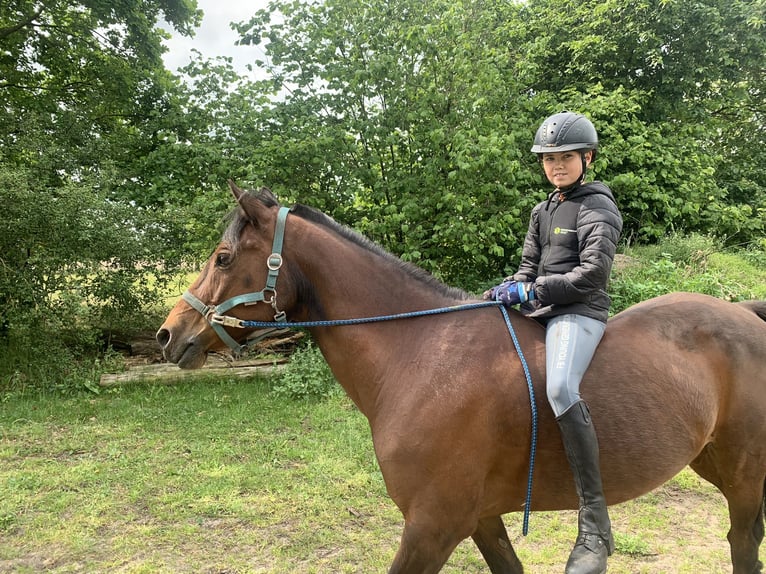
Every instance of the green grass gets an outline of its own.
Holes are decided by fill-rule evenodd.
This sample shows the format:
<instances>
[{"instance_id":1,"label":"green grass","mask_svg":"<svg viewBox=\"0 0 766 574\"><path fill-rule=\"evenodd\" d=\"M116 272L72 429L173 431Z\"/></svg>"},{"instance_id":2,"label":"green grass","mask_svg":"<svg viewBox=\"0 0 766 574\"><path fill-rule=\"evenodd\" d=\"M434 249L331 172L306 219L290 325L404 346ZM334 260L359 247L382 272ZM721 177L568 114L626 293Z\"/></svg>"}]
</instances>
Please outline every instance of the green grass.
<instances>
[{"instance_id":1,"label":"green grass","mask_svg":"<svg viewBox=\"0 0 766 574\"><path fill-rule=\"evenodd\" d=\"M344 395L299 402L276 398L264 380L204 381L175 386L133 385L97 396L7 395L0 408L0 571L15 573L49 572L198 573L353 573L386 572L398 545L403 519L387 495L373 452L367 422ZM666 486L642 498L612 508L618 550L610 562L610 573L730 572L725 536L727 516L722 496L687 470ZM533 513L529 537L521 537L521 514L506 516L509 534L528 572L560 573L576 531L576 512ZM458 548L442 572L451 574L488 572L472 542L466 540Z\"/></svg>"}]
</instances>

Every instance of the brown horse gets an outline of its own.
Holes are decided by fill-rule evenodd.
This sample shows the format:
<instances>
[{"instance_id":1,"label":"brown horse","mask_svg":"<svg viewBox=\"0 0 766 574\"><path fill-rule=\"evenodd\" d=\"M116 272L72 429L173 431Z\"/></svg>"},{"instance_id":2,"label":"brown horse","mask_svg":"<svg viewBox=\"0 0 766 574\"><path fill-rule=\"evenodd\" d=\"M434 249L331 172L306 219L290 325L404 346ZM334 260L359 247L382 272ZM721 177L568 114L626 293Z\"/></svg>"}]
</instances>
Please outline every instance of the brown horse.
<instances>
[{"instance_id":1,"label":"brown horse","mask_svg":"<svg viewBox=\"0 0 766 574\"><path fill-rule=\"evenodd\" d=\"M369 421L376 454L389 494L404 515L404 532L389 573L424 574L438 572L460 541L471 535L493 574L520 574L524 571L509 541L500 515L523 509L527 484L532 418L525 377L499 308L488 308L370 324L316 327L309 329L338 381ZM766 478L766 302L734 304L699 294L676 293L638 304L612 318L582 386L598 431L605 496L610 504L626 501L658 487L688 465L721 490L728 502L731 525L728 535L734 574L760 573L759 547L764 535L764 490ZM227 300L239 319L268 322L284 313L290 321L343 319L400 313L469 303L472 296L444 285L315 210L297 205L282 224L277 221L280 206L268 190L246 194L231 184L240 206L222 241L183 300L176 305L156 336L168 360L184 368L201 367L208 351L223 347L218 331L240 342L250 330L231 327L237 321L220 317ZM539 432L531 510L575 509L578 501L556 424L544 396L544 330L535 322L511 310L510 319L523 349L539 398ZM275 241L275 228L283 225L284 241ZM230 300L265 286L255 297Z\"/></svg>"}]
</instances>

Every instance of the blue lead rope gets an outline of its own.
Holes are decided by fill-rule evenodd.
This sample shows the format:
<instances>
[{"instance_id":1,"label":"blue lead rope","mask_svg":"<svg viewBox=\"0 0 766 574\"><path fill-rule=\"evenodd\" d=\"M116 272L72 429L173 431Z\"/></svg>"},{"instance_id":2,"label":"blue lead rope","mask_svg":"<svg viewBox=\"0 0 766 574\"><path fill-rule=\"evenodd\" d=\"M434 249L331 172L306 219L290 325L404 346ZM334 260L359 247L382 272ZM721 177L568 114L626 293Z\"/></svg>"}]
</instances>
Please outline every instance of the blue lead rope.
<instances>
[{"instance_id":1,"label":"blue lead rope","mask_svg":"<svg viewBox=\"0 0 766 574\"><path fill-rule=\"evenodd\" d=\"M529 393L532 418L530 456L526 498L524 508L523 525L522 532L525 537L528 533L535 457L537 445L538 415L534 390L530 371L506 308L501 303L493 301L475 303L411 312L389 315L353 319L291 322L239 321L239 326L246 328L303 328L354 325L412 318L480 308L494 306L499 307L503 315L505 322L524 371Z\"/></svg>"},{"instance_id":2,"label":"blue lead rope","mask_svg":"<svg viewBox=\"0 0 766 574\"><path fill-rule=\"evenodd\" d=\"M528 534L531 503L534 463L536 454L537 440L538 415L537 410L534 390L530 372L521 347L511 323L507 310L504 306L500 307L511 337L523 368L529 392L532 417L530 454L530 458L528 475L527 492L524 511L522 532L525 537Z\"/></svg>"},{"instance_id":3,"label":"blue lead rope","mask_svg":"<svg viewBox=\"0 0 766 574\"><path fill-rule=\"evenodd\" d=\"M296 322L282 322L240 321L240 326L246 328L297 328L326 327L363 324L419 317L480 308L501 305L500 303L492 301L484 301L486 302L475 303L396 314L352 319Z\"/></svg>"}]
</instances>

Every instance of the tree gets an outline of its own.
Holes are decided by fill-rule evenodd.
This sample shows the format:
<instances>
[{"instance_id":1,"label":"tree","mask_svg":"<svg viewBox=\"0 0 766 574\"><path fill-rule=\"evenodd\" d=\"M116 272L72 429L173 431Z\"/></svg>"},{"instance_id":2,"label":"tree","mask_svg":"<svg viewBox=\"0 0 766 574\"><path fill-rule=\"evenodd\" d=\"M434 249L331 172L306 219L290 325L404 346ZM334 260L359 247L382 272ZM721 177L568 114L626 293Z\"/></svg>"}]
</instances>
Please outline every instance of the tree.
<instances>
[{"instance_id":1,"label":"tree","mask_svg":"<svg viewBox=\"0 0 766 574\"><path fill-rule=\"evenodd\" d=\"M652 241L674 229L736 233L740 241L755 238L764 232L762 173L753 170L733 154L746 142L747 156L755 160L763 154L763 3L651 1L626 6L613 1L534 0L526 3L480 2L328 0L322 3L275 2L239 28L244 43L263 43L274 85L281 89L281 98L262 116L263 126L252 150L270 150L275 163L259 175L354 224L404 258L414 260L449 281L473 287L505 266L513 268L531 205L539 199L539 171L527 151L533 132L545 116L566 107L593 118L602 136L602 158L595 164L596 175L614 187L626 220L626 234L631 240ZM730 137L748 132L745 140Z\"/></svg>"},{"instance_id":2,"label":"tree","mask_svg":"<svg viewBox=\"0 0 766 574\"><path fill-rule=\"evenodd\" d=\"M180 31L188 34L201 17L191 0L148 0L126 3L86 0L82 2L15 0L0 7L0 78L0 146L2 163L34 168L48 182L54 183L91 169L126 152L125 140L131 141L132 132L155 111L161 111L165 94L173 81L162 65L161 31L154 27L160 14Z\"/></svg>"},{"instance_id":3,"label":"tree","mask_svg":"<svg viewBox=\"0 0 766 574\"><path fill-rule=\"evenodd\" d=\"M756 168L764 157L764 60L766 37L763 33L766 7L763 2L728 2L713 0L691 3L678 0L629 3L610 1L533 0L520 6L520 19L526 25L513 27L526 51L525 61L539 64L525 67L525 83L545 101L579 105L601 120L609 163L602 176L614 184L627 217L628 233L640 239L654 239L673 229L712 231L746 241L763 234L766 203L763 170ZM612 105L602 112L587 101L593 93L627 94L630 118Z\"/></svg>"},{"instance_id":4,"label":"tree","mask_svg":"<svg viewBox=\"0 0 766 574\"><path fill-rule=\"evenodd\" d=\"M155 26L160 16L187 35L201 18L193 0L145 0L117 3L101 0L66 1L60 0L11 0L0 5L0 203L7 218L0 241L0 302L7 335L9 327L32 328L18 319L21 315L49 321L72 319L69 293L93 303L91 309L106 317L110 309L130 310L141 297L134 283L138 263L146 264L162 258L152 247L163 244L161 238L170 228L149 223L150 211L137 211L120 200L120 175L143 151L153 119L165 112L180 84L163 68L161 39L167 35Z\"/></svg>"},{"instance_id":5,"label":"tree","mask_svg":"<svg viewBox=\"0 0 766 574\"><path fill-rule=\"evenodd\" d=\"M274 163L258 175L298 198L329 211L341 220L350 223L406 260L412 260L450 282L474 287L500 272L514 254L505 247L519 245L528 223L522 215L540 196L526 192L540 180L533 162L516 145L533 130L524 112L509 120L501 112L514 88L506 85L504 52L486 38L502 16L500 3L431 1L363 2L355 0L329 0L321 4L275 3L239 27L243 42L264 43L275 84L282 94L264 118L256 151L271 150Z\"/></svg>"}]
</instances>

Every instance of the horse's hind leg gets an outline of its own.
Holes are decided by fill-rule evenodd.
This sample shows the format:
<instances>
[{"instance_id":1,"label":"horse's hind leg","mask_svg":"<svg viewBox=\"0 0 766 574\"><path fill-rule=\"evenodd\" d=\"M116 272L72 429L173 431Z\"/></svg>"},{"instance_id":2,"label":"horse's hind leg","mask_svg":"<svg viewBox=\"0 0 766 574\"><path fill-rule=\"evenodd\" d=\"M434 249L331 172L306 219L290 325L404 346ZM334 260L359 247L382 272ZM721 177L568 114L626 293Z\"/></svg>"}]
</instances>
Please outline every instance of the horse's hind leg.
<instances>
[{"instance_id":1,"label":"horse's hind leg","mask_svg":"<svg viewBox=\"0 0 766 574\"><path fill-rule=\"evenodd\" d=\"M759 548L764 536L764 481L762 476L758 481L742 481L725 486L722 490L727 499L729 508L731 527L727 536L731 547L731 554L734 574L759 574L762 570L762 564L759 560Z\"/></svg>"},{"instance_id":2,"label":"horse's hind leg","mask_svg":"<svg viewBox=\"0 0 766 574\"><path fill-rule=\"evenodd\" d=\"M731 553L733 568L733 574L759 574L762 570L762 565L758 558L760 544L764 535L763 511L764 493L763 488L764 484L762 479L756 484L740 484L736 491L728 489L724 491L729 507L731 527L727 536L731 547Z\"/></svg>"},{"instance_id":3,"label":"horse's hind leg","mask_svg":"<svg viewBox=\"0 0 766 574\"><path fill-rule=\"evenodd\" d=\"M500 516L496 516L480 519L477 528L472 537L488 565L492 574L523 574L523 568L508 538L506 529Z\"/></svg>"},{"instance_id":4,"label":"horse's hind leg","mask_svg":"<svg viewBox=\"0 0 766 574\"><path fill-rule=\"evenodd\" d=\"M691 467L703 477L711 482L719 488L727 500L730 518L730 529L727 536L729 542L733 569L733 574L759 574L762 570L762 564L759 560L759 548L764 536L764 504L766 493L763 471L756 477L746 469L739 468L735 476L722 477L715 469L710 460L703 456L692 463ZM729 468L738 468L733 463Z\"/></svg>"}]
</instances>

